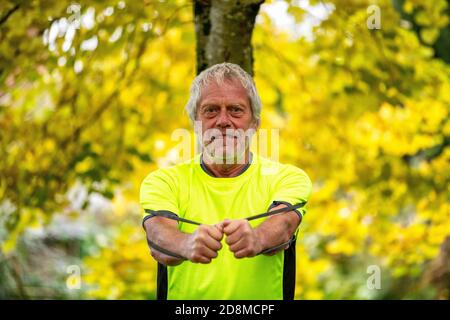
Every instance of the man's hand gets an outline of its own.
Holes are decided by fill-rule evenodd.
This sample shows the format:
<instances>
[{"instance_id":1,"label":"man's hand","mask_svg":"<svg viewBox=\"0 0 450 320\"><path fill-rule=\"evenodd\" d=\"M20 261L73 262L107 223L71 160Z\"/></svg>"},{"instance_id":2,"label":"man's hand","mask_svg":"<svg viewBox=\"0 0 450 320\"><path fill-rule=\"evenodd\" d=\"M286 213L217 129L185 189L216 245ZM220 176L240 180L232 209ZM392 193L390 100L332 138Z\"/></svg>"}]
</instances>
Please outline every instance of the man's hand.
<instances>
[{"instance_id":1,"label":"man's hand","mask_svg":"<svg viewBox=\"0 0 450 320\"><path fill-rule=\"evenodd\" d=\"M210 263L212 259L216 258L218 254L217 252L222 248L222 244L220 242L223 237L223 233L221 227L208 225L200 225L194 233L189 235L186 239L184 246L184 257L195 263L201 263L205 264Z\"/></svg>"},{"instance_id":2,"label":"man's hand","mask_svg":"<svg viewBox=\"0 0 450 320\"><path fill-rule=\"evenodd\" d=\"M252 228L248 220L244 219L234 220L229 220L227 219L222 222L221 227L223 228L223 232L226 236L226 242L236 258L253 257L255 256L263 250L260 237L256 229Z\"/></svg>"}]
</instances>

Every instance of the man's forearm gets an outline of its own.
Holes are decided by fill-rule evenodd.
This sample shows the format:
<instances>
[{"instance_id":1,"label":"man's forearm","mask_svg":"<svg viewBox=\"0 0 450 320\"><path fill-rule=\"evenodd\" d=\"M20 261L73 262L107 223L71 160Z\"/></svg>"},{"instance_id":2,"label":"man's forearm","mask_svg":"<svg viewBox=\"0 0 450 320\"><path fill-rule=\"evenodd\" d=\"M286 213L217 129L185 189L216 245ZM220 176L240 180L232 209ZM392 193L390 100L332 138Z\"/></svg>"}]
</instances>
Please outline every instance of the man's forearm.
<instances>
[{"instance_id":1,"label":"man's forearm","mask_svg":"<svg viewBox=\"0 0 450 320\"><path fill-rule=\"evenodd\" d=\"M255 229L262 247L264 249L272 248L286 242L288 242L301 222L301 219L297 213L293 211L275 215L268 218ZM286 205L280 205L271 209L273 210L279 209L285 207Z\"/></svg>"},{"instance_id":2,"label":"man's forearm","mask_svg":"<svg viewBox=\"0 0 450 320\"><path fill-rule=\"evenodd\" d=\"M157 245L167 250L182 256L185 254L182 245L186 240L187 234L178 230L176 222L171 221L167 221L167 219L160 217L154 217L147 220L144 224L148 240L149 239ZM151 253L154 259L165 265L173 266L181 264L184 260L170 256L151 248Z\"/></svg>"}]
</instances>

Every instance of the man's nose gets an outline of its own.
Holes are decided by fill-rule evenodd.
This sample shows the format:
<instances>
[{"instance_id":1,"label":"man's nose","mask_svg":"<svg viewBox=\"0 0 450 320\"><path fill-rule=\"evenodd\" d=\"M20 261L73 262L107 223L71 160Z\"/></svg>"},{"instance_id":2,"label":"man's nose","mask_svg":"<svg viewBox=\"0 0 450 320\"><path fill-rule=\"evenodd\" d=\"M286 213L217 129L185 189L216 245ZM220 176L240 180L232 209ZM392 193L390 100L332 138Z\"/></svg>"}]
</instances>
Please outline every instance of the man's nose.
<instances>
[{"instance_id":1,"label":"man's nose","mask_svg":"<svg viewBox=\"0 0 450 320\"><path fill-rule=\"evenodd\" d=\"M226 110L221 110L219 115L218 116L216 124L219 127L229 127L231 126L231 122L229 118L229 116Z\"/></svg>"}]
</instances>

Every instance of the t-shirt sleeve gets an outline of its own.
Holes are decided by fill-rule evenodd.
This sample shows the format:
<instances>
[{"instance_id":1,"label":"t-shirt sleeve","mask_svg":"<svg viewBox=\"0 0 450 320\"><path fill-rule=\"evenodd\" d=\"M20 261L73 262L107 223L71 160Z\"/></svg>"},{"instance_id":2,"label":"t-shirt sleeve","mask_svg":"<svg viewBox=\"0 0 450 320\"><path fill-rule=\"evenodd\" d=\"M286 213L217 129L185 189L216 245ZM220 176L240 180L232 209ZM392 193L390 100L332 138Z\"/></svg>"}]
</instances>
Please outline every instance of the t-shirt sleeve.
<instances>
[{"instance_id":1,"label":"t-shirt sleeve","mask_svg":"<svg viewBox=\"0 0 450 320\"><path fill-rule=\"evenodd\" d=\"M280 202L288 203L292 205L295 205L302 202L308 201L312 191L312 184L310 179L304 171L292 165L286 165L281 171L274 184L274 188L272 194L272 204ZM306 205L298 209L302 216L306 213Z\"/></svg>"},{"instance_id":2,"label":"t-shirt sleeve","mask_svg":"<svg viewBox=\"0 0 450 320\"><path fill-rule=\"evenodd\" d=\"M145 209L149 209L154 211L163 210L169 211L175 214L179 215L178 191L176 179L170 174L161 169L159 169L147 175L141 184L140 191L140 203L144 211L144 218L149 213L145 213Z\"/></svg>"}]
</instances>

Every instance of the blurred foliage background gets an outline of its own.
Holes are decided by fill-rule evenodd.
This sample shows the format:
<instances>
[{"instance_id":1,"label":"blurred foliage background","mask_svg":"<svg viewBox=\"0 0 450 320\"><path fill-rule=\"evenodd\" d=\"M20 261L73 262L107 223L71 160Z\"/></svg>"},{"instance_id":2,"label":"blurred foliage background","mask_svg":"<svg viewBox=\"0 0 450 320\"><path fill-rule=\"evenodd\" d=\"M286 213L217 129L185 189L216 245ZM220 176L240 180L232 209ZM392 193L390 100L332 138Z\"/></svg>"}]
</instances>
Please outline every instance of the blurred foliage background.
<instances>
[{"instance_id":1,"label":"blurred foliage background","mask_svg":"<svg viewBox=\"0 0 450 320\"><path fill-rule=\"evenodd\" d=\"M155 299L156 263L150 256L141 225L142 211L138 204L139 184L149 171L181 161L171 133L178 128L191 128L187 116L182 110L188 98L189 85L196 73L195 36L191 1L134 1L116 0L76 1L14 0L0 3L0 298ZM382 0L284 1L265 1L258 15L253 36L255 80L263 101L262 127L280 129L280 161L297 165L309 174L315 185L297 244L297 299L450 299L450 204L449 175L450 38L448 1ZM367 286L369 265L381 267L381 289L371 289ZM380 8L381 28L367 28L372 3ZM79 267L80 279L72 272L71 266Z\"/></svg>"}]
</instances>

